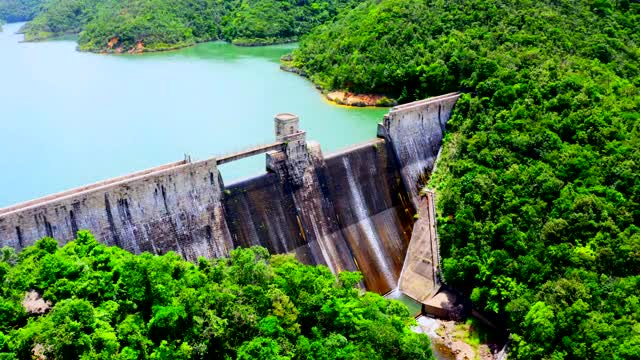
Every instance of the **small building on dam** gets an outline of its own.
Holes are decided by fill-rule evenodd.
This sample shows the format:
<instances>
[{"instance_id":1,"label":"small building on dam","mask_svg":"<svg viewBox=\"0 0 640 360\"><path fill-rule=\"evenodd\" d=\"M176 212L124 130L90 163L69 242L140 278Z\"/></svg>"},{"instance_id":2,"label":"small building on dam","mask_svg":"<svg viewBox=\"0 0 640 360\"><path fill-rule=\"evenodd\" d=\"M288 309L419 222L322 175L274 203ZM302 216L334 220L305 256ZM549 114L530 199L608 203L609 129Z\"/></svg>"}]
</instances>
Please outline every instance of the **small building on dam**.
<instances>
[{"instance_id":1,"label":"small building on dam","mask_svg":"<svg viewBox=\"0 0 640 360\"><path fill-rule=\"evenodd\" d=\"M280 114L275 117L275 139L273 143L236 153L196 162L181 161L116 178L9 207L0 210L0 245L21 249L46 236L55 237L61 244L73 240L79 229L88 229L103 243L123 248L134 253L149 252L159 255L173 250L189 260L226 256L233 248L261 245L273 253L292 253L305 264L325 264L335 273L346 270L362 272L366 289L382 294L398 288L419 302L424 302L438 290L438 251L432 193L420 197L419 189L433 168L442 143L445 126L460 94L453 93L392 108L378 127L377 138L331 154L324 155L319 144L308 141L296 115ZM266 157L266 172L258 176L225 185L217 167L222 164L261 154Z\"/></svg>"}]
</instances>

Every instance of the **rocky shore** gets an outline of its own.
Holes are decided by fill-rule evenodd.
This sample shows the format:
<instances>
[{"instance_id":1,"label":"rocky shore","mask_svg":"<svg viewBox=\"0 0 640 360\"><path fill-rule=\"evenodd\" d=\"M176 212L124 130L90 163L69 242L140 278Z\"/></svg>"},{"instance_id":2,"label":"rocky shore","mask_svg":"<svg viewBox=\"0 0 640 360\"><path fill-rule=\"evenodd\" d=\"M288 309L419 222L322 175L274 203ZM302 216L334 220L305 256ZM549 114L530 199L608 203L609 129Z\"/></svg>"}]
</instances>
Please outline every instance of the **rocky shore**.
<instances>
[{"instance_id":1,"label":"rocky shore","mask_svg":"<svg viewBox=\"0 0 640 360\"><path fill-rule=\"evenodd\" d=\"M357 107L391 107L397 105L397 101L389 98L383 95L375 94L358 94L346 91L336 91L326 92L320 85L316 84L316 88L324 93L325 97L330 101L336 104L341 105ZM289 54L281 57L281 62L280 69L289 72L308 78L308 74L303 70L294 66L292 63L293 57Z\"/></svg>"},{"instance_id":2,"label":"rocky shore","mask_svg":"<svg viewBox=\"0 0 640 360\"><path fill-rule=\"evenodd\" d=\"M449 321L436 319L424 316L420 316L417 320L419 324L413 329L415 332L427 334L430 338L432 342L432 349L436 358L440 360L502 360L506 358L506 353L504 343L500 341L481 341L478 334L479 330L473 323Z\"/></svg>"},{"instance_id":3,"label":"rocky shore","mask_svg":"<svg viewBox=\"0 0 640 360\"><path fill-rule=\"evenodd\" d=\"M358 107L389 107L397 105L397 101L390 99L383 95L367 94L359 94L343 91L333 91L326 94L327 99L337 104Z\"/></svg>"}]
</instances>

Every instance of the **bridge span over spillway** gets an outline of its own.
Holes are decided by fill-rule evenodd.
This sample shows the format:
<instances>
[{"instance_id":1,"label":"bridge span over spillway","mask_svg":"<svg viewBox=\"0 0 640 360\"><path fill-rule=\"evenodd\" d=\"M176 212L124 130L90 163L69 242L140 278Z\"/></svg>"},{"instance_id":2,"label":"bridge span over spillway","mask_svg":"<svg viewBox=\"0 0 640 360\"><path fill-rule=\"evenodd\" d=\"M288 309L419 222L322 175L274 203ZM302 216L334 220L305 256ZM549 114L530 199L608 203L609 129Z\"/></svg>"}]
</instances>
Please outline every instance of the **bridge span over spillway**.
<instances>
[{"instance_id":1,"label":"bridge span over spillway","mask_svg":"<svg viewBox=\"0 0 640 360\"><path fill-rule=\"evenodd\" d=\"M293 253L304 263L326 265L335 273L345 270L362 272L367 289L383 294L398 287L414 299L424 302L438 290L438 249L433 210L433 196L421 197L418 190L433 169L442 142L445 126L460 94L449 94L392 108L378 127L378 138L323 156L319 144L307 141L305 132L300 129L298 117L290 113L275 116L275 142L239 152L196 162L184 160L56 194L0 210L0 245L21 249L46 236L54 237L62 244L72 240L79 229L89 229L102 243L120 247L135 253L148 252L159 254L174 251L189 259L226 256L234 247L260 245L275 253ZM240 159L265 153L266 173L231 184L224 184L217 166Z\"/></svg>"}]
</instances>

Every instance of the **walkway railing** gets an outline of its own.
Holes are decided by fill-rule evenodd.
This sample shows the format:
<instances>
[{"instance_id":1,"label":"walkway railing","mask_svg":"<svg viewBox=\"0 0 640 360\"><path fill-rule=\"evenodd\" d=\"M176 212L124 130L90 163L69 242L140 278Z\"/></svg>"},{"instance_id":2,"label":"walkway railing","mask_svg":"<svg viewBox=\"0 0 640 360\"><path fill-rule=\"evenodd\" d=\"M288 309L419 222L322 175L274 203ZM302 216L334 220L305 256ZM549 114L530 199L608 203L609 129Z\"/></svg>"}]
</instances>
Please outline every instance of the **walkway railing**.
<instances>
[{"instance_id":1,"label":"walkway railing","mask_svg":"<svg viewBox=\"0 0 640 360\"><path fill-rule=\"evenodd\" d=\"M245 158L264 153L277 150L282 150L286 143L281 142L277 142L272 144L255 146L246 150L240 151L230 154L219 157L216 157L217 165L220 165Z\"/></svg>"}]
</instances>

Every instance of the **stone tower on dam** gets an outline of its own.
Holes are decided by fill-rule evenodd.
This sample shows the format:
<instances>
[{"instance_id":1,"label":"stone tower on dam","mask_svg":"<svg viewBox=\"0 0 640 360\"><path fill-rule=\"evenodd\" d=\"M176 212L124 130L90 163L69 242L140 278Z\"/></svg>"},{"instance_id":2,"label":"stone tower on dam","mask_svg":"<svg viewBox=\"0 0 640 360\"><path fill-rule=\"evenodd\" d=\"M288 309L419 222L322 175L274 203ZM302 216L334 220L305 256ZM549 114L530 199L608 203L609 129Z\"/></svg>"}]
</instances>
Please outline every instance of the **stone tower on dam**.
<instances>
[{"instance_id":1,"label":"stone tower on dam","mask_svg":"<svg viewBox=\"0 0 640 360\"><path fill-rule=\"evenodd\" d=\"M61 244L73 240L78 229L89 229L102 243L121 247L135 253L148 252L158 254L174 251L189 259L226 256L232 248L262 245L274 253L293 253L304 263L326 265L335 273L345 270L362 272L366 289L383 294L399 286L418 301L437 290L437 243L433 210L433 197L422 198L418 192L419 184L432 169L442 142L445 127L459 94L450 94L393 108L378 127L378 138L325 156L318 143L307 141L305 132L299 128L299 118L292 114L280 114L275 117L275 142L244 151L197 162L180 161L53 195L0 210L0 245L21 249L46 236L55 237ZM236 183L224 184L217 166L231 161L266 153L266 173ZM414 218L417 211L420 215L417 223Z\"/></svg>"}]
</instances>

